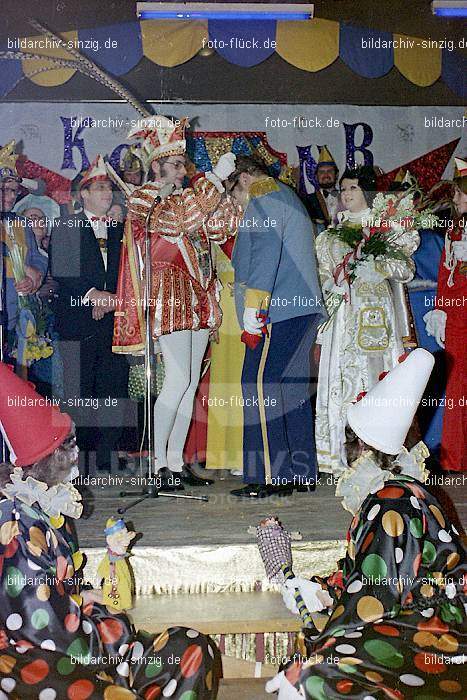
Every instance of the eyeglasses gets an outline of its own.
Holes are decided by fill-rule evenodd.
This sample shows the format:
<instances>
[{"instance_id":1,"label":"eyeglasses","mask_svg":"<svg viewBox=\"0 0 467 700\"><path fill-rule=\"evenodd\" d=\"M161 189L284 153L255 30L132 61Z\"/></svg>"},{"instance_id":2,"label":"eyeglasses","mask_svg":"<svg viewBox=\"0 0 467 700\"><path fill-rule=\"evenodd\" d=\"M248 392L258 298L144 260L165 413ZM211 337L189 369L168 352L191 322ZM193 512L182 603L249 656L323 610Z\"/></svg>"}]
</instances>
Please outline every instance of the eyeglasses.
<instances>
[{"instance_id":1,"label":"eyeglasses","mask_svg":"<svg viewBox=\"0 0 467 700\"><path fill-rule=\"evenodd\" d=\"M169 165L173 166L176 169L185 169L186 167L185 162L183 161L166 161L166 164Z\"/></svg>"}]
</instances>

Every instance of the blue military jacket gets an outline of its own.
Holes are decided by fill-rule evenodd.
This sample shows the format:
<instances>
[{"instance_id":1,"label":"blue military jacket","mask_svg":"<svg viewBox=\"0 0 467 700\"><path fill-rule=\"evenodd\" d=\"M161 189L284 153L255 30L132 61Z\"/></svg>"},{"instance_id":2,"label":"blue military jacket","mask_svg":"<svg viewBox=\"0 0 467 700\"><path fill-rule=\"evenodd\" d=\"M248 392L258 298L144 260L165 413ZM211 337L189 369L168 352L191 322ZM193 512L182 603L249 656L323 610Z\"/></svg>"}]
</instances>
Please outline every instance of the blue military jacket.
<instances>
[{"instance_id":1,"label":"blue military jacket","mask_svg":"<svg viewBox=\"0 0 467 700\"><path fill-rule=\"evenodd\" d=\"M235 283L234 288L236 309L239 322L242 327L244 306L268 310L271 323L309 314L320 314L324 321L327 317L319 282L313 232L310 219L303 204L292 189L272 178L267 177L251 184L250 199L239 227L232 255L232 263L235 273Z\"/></svg>"}]
</instances>

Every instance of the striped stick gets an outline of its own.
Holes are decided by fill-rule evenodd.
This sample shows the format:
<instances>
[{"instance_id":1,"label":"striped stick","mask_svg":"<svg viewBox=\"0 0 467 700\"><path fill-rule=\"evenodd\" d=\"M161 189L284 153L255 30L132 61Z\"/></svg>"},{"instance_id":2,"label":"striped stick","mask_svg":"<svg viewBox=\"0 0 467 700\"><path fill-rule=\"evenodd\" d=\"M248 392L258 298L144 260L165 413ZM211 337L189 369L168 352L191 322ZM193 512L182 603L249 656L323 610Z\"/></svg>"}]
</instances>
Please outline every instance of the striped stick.
<instances>
[{"instance_id":1,"label":"striped stick","mask_svg":"<svg viewBox=\"0 0 467 700\"><path fill-rule=\"evenodd\" d=\"M312 626L313 623L311 615L303 599L301 594L298 589L295 589L294 596L300 616L301 616L304 626ZM284 576L285 580L289 580L296 577L295 576L290 566L286 564L281 564L281 570Z\"/></svg>"}]
</instances>

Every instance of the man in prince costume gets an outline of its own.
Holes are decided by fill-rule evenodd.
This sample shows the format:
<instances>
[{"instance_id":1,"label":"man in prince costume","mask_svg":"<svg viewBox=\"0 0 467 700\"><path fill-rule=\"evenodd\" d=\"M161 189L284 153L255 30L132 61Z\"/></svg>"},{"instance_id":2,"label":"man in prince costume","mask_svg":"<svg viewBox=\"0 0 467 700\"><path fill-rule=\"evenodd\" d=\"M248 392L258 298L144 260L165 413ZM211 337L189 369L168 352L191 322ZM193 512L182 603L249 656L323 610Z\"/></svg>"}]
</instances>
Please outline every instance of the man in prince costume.
<instances>
[{"instance_id":1,"label":"man in prince costume","mask_svg":"<svg viewBox=\"0 0 467 700\"><path fill-rule=\"evenodd\" d=\"M49 404L26 382L15 375L7 365L0 363L0 426L10 449L11 463L0 465L0 572L1 592L0 639L0 677L1 697L25 700L29 698L50 699L78 698L113 700L140 698L147 700L159 697L199 700L213 700L217 694L218 653L214 644L205 636L192 629L170 628L155 636L136 631L126 614L112 614L101 602L101 591L80 589L82 559L69 518L79 519L82 509L81 496L70 481L78 475L77 464L78 453L71 418Z\"/></svg>"},{"instance_id":2,"label":"man in prince costume","mask_svg":"<svg viewBox=\"0 0 467 700\"><path fill-rule=\"evenodd\" d=\"M222 243L235 232L241 210L226 193L223 182L234 170L235 156L231 153L223 154L212 171L194 176L190 187L182 188L187 172L185 130L188 120L174 121L160 114L141 121L128 135L141 141L140 154L147 168L146 184L132 192L129 198L117 293L118 307L115 316L114 343L113 352L142 355L145 345L145 326L142 283L146 232L150 237L151 275L150 320L152 337L158 344L164 360L165 379L154 408L155 440L155 468L162 478L174 471L189 483L213 483L199 478L184 464L183 451L191 419L195 394L199 381L202 362L210 336L220 325L222 316L219 301L219 287L211 255L211 241ZM171 194L161 199L168 188L172 188Z\"/></svg>"},{"instance_id":3,"label":"man in prince costume","mask_svg":"<svg viewBox=\"0 0 467 700\"><path fill-rule=\"evenodd\" d=\"M416 349L382 378L376 386L348 409L347 449L350 466L339 479L336 493L353 516L347 536L347 555L338 565L338 570L326 578L313 577L334 600L323 626L304 628L302 655L297 657L267 685L269 692L279 690L279 700L320 700L336 698L406 700L436 700L447 697L459 700L466 697L465 666L467 661L465 595L467 588L466 554L459 533L425 484L429 475L425 467L428 450L422 442L407 450L404 443L434 364L434 357L424 349Z\"/></svg>"}]
</instances>

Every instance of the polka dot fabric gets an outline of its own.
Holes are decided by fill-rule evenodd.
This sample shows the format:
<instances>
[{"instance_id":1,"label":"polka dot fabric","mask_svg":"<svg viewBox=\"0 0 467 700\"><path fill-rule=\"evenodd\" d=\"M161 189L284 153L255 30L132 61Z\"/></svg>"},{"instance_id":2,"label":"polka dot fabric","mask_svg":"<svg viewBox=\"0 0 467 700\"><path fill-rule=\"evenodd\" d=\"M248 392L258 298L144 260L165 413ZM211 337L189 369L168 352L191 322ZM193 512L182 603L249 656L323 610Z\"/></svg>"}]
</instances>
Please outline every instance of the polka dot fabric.
<instances>
[{"instance_id":1,"label":"polka dot fabric","mask_svg":"<svg viewBox=\"0 0 467 700\"><path fill-rule=\"evenodd\" d=\"M195 630L173 627L156 636L136 632L125 614L111 614L106 607L94 604L81 608L75 598L79 590L77 569L83 559L72 536L72 530L64 519L49 519L38 507L28 507L21 503L3 500L0 504L0 582L1 588L0 645L0 698L52 700L128 700L135 697L150 700L169 698L184 700L211 700L216 698L220 666L218 651L213 642Z\"/></svg>"},{"instance_id":2,"label":"polka dot fabric","mask_svg":"<svg viewBox=\"0 0 467 700\"><path fill-rule=\"evenodd\" d=\"M389 481L378 493L369 495L351 524L348 536L348 552L337 573L321 581L335 601L334 609L324 630L320 633L314 628L304 630L309 660L303 664L300 678L296 683L308 700L322 700L347 698L355 700L433 700L450 698L459 700L467 698L467 666L459 662L467 652L466 598L467 584L466 552L456 530L434 497L419 482L406 478Z\"/></svg>"}]
</instances>

